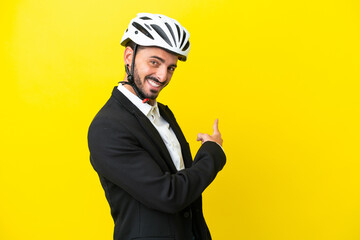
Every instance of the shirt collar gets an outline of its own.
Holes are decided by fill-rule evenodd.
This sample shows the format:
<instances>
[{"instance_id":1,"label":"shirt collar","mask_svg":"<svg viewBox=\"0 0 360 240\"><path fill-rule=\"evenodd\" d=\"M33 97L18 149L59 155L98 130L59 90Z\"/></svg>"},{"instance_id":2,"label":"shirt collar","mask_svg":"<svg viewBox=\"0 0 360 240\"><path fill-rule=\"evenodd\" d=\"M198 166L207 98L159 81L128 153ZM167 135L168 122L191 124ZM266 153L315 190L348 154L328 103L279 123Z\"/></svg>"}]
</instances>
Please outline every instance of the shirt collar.
<instances>
[{"instance_id":1,"label":"shirt collar","mask_svg":"<svg viewBox=\"0 0 360 240\"><path fill-rule=\"evenodd\" d=\"M148 116L152 110L153 109L159 116L159 111L157 106L157 102L155 100L154 106L151 106L151 105L147 103L143 103L141 99L131 92L125 87L120 83L118 86L118 90L126 96L145 116Z\"/></svg>"}]
</instances>

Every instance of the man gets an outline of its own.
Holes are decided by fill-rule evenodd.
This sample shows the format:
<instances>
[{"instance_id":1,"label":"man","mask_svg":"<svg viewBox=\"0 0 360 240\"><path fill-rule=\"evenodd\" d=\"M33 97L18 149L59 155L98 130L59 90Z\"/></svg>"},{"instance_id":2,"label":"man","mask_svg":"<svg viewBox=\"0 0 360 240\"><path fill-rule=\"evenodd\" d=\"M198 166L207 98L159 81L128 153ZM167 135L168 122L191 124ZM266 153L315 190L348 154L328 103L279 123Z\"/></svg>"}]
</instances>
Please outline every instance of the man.
<instances>
[{"instance_id":1,"label":"man","mask_svg":"<svg viewBox=\"0 0 360 240\"><path fill-rule=\"evenodd\" d=\"M130 23L120 43L125 46L124 57L126 73L125 80L115 87L110 98L94 119L89 129L88 138L91 163L98 174L111 209L111 213L115 223L114 239L119 240L137 239L160 240L176 239L181 240L195 240L212 239L203 216L201 193L214 179L218 172L223 168L226 158L221 146L222 142L217 120L214 122L214 135L198 134L198 139L202 144L193 161L187 142L170 109L156 101L158 94L169 82L177 65L177 60L186 61L190 49L189 34L177 21L162 15L148 14L139 14Z\"/></svg>"}]
</instances>

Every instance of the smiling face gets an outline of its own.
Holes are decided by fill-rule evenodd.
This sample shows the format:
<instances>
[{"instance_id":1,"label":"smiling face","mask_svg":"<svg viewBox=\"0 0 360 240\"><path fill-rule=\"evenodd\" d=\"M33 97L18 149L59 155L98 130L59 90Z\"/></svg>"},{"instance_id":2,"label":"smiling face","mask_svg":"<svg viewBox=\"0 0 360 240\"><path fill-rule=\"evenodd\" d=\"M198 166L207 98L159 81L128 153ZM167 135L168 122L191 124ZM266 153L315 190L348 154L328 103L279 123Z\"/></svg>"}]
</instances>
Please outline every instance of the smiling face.
<instances>
[{"instance_id":1,"label":"smiling face","mask_svg":"<svg viewBox=\"0 0 360 240\"><path fill-rule=\"evenodd\" d=\"M175 54L170 53L160 48L154 47L140 47L137 51L135 59L134 75L134 79L135 83L139 90L145 97L150 99L149 103L153 104L160 92L170 81L173 74L177 66L177 62L178 58ZM131 65L133 51L129 46L125 50L124 56L125 64ZM129 90L135 94L135 93L131 86L125 85Z\"/></svg>"}]
</instances>

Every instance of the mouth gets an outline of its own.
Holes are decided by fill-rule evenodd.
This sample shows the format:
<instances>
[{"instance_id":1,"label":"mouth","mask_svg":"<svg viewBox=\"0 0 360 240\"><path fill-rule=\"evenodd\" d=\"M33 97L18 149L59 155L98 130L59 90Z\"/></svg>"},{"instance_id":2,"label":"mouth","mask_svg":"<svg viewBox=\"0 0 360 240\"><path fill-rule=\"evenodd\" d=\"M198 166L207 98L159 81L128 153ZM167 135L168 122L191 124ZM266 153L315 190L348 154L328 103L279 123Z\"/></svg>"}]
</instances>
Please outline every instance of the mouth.
<instances>
[{"instance_id":1,"label":"mouth","mask_svg":"<svg viewBox=\"0 0 360 240\"><path fill-rule=\"evenodd\" d=\"M150 85L151 86L155 88L160 88L163 84L156 79L149 77L146 78L147 81Z\"/></svg>"}]
</instances>

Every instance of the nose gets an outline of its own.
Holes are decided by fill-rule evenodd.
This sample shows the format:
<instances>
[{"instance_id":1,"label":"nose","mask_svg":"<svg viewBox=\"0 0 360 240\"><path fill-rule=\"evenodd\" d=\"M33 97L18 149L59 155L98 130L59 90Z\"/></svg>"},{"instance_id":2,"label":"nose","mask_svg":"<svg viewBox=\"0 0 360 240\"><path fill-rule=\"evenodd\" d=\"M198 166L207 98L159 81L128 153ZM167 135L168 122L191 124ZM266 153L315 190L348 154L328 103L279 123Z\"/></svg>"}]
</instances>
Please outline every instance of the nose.
<instances>
[{"instance_id":1,"label":"nose","mask_svg":"<svg viewBox=\"0 0 360 240\"><path fill-rule=\"evenodd\" d=\"M168 73L167 69L165 66L163 67L158 68L157 75L157 76L159 79L159 81L163 83L167 81Z\"/></svg>"}]
</instances>

